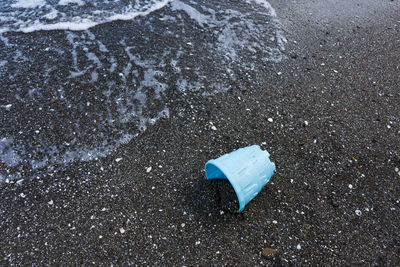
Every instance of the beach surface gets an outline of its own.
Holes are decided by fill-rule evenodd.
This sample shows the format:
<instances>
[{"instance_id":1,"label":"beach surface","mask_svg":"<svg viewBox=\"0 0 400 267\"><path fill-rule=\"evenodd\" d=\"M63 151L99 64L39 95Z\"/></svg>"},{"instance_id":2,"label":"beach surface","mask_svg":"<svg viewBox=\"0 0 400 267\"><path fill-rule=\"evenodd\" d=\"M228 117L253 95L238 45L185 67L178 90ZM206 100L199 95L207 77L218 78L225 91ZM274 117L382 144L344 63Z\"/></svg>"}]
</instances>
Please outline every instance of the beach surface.
<instances>
[{"instance_id":1,"label":"beach surface","mask_svg":"<svg viewBox=\"0 0 400 267\"><path fill-rule=\"evenodd\" d=\"M203 64L197 74L203 86L208 86L207 73L225 89L215 92L171 89L181 77L166 74L161 98L142 111L146 120L146 130L140 129L141 121L131 121L126 125L115 125L114 151L105 145L98 155L85 161L72 160L61 168L50 169L61 162L53 160L43 172L8 168L10 175L21 175L0 183L0 265L131 265L182 266L215 265L219 266L360 265L397 266L400 262L400 1L380 0L281 1L269 0L279 19L281 33L287 41L282 50L279 46L267 61L248 58L246 69L240 69L223 57L217 61L185 54L180 57L188 67ZM252 144L257 144L269 152L277 168L269 183L239 214L221 208L220 195L215 184L205 179L204 164L210 159ZM85 107L76 113L65 109L65 121L88 111L87 129L105 133L105 129L90 125L96 117L90 110L102 110L103 103L86 104L85 96L76 94L76 99L82 99ZM99 35L115 28L115 35L129 28L129 21L114 21L90 30ZM236 78L230 83L216 75L227 64ZM58 143L57 136L68 139L69 131L53 123L50 130L57 133L53 142ZM2 117L4 132L13 132L11 114ZM76 79L98 79L106 84L106 79L97 71L98 76L92 72ZM57 110L59 96L48 95L46 104ZM83 148L91 133L82 132L82 137L75 140ZM185 40L188 47L201 41L202 36L196 33L192 40ZM172 39L164 39L160 46L171 47L176 43ZM32 111L39 121L53 118ZM146 54L158 49L145 42ZM28 120L21 119L17 122L36 129ZM93 134L99 139L87 141L92 143L103 142L102 136ZM89 93L102 95L88 84ZM161 17L162 9L151 14L156 18ZM125 40L125 51L129 55L129 40ZM37 140L26 137L26 143L34 144ZM117 62L130 60L125 54ZM82 38L74 31L72 39ZM45 30L42 35L45 48L46 34ZM135 137L124 139L125 133ZM129 132L130 127L141 130ZM72 42L64 45L75 47ZM27 72L36 70L26 67Z\"/></svg>"}]
</instances>

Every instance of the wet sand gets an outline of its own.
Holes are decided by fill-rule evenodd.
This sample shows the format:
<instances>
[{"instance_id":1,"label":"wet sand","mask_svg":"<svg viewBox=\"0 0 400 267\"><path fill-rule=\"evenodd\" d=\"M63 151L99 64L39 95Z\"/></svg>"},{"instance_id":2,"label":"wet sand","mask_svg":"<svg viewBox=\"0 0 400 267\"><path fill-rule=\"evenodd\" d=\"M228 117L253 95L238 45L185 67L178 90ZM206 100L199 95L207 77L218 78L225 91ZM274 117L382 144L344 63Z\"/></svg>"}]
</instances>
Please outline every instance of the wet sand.
<instances>
[{"instance_id":1,"label":"wet sand","mask_svg":"<svg viewBox=\"0 0 400 267\"><path fill-rule=\"evenodd\" d=\"M324 6L313 1L291 1L283 3L273 0L271 4L276 10L287 40L286 59L279 63L257 66L250 81L245 75L234 84L234 90L205 98L199 93L186 93L185 97L174 91L168 91L170 118L163 118L136 138L106 158L73 164L61 172L56 172L49 178L0 185L1 265L101 264L134 265L342 265L358 264L398 265L400 261L400 172L400 6L399 1L357 1L350 4L339 1L330 1ZM203 168L207 160L250 144L258 144L269 151L278 169L270 182L240 215L221 209L216 186L205 180ZM275 254L267 257L261 255L264 248L275 248Z\"/></svg>"}]
</instances>

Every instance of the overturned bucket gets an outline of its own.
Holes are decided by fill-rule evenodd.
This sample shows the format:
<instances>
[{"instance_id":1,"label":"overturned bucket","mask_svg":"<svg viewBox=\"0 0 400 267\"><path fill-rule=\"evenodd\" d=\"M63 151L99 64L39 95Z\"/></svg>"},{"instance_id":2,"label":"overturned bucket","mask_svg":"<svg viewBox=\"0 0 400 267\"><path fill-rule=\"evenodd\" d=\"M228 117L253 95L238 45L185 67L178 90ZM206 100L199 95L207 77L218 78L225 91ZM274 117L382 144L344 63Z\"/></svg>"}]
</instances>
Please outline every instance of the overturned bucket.
<instances>
[{"instance_id":1,"label":"overturned bucket","mask_svg":"<svg viewBox=\"0 0 400 267\"><path fill-rule=\"evenodd\" d=\"M253 199L269 181L275 170L275 164L268 159L270 155L267 151L263 151L258 145L253 145L248 147L242 148L222 156L216 159L210 160L206 163L205 167L206 179L228 179L236 193L239 203L239 208L238 212L240 212L244 209L245 205Z\"/></svg>"}]
</instances>

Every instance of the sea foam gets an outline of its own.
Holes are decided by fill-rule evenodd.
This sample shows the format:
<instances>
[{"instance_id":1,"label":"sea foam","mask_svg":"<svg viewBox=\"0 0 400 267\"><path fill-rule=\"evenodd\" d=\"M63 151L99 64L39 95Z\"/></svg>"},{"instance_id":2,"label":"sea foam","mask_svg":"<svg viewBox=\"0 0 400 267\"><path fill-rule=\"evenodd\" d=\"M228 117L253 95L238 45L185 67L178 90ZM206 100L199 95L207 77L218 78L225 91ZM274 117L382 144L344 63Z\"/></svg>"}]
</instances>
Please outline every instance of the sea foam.
<instances>
[{"instance_id":1,"label":"sea foam","mask_svg":"<svg viewBox=\"0 0 400 267\"><path fill-rule=\"evenodd\" d=\"M7 1L9 13L0 15L0 86L0 114L3 124L0 132L0 179L19 179L26 177L45 176L49 173L69 166L72 162L87 161L110 155L120 146L129 142L159 120L170 116L170 95L183 97L191 92L207 97L243 86L243 81L248 85L257 84L256 74L268 65L282 60L285 40L281 33L276 14L268 2L261 0L243 0L233 4L228 1L150 1L134 2L131 6L122 5L121 1L35 1ZM127 20L116 24L108 24L92 27L112 20ZM38 30L58 29L44 34ZM108 4L108 8L99 4Z\"/></svg>"}]
</instances>

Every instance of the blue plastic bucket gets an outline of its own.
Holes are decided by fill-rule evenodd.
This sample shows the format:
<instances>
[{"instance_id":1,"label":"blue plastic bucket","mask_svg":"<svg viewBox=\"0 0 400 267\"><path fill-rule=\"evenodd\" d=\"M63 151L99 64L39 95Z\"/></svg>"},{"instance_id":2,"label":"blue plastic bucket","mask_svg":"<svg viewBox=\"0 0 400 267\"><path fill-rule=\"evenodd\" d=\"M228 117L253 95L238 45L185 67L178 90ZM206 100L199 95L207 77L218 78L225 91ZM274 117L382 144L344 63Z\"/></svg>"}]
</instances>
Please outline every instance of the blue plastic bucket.
<instances>
[{"instance_id":1,"label":"blue plastic bucket","mask_svg":"<svg viewBox=\"0 0 400 267\"><path fill-rule=\"evenodd\" d=\"M238 212L240 212L244 209L245 205L253 199L269 181L275 170L275 164L268 159L270 155L267 151L263 151L258 145L253 145L248 147L242 148L222 156L216 159L210 160L206 163L205 167L206 179L228 179L236 193L239 204L239 208Z\"/></svg>"}]
</instances>

